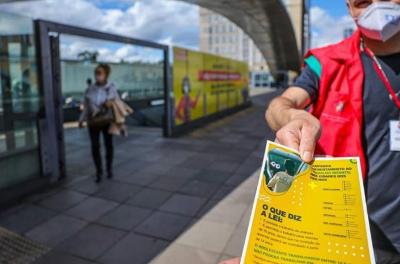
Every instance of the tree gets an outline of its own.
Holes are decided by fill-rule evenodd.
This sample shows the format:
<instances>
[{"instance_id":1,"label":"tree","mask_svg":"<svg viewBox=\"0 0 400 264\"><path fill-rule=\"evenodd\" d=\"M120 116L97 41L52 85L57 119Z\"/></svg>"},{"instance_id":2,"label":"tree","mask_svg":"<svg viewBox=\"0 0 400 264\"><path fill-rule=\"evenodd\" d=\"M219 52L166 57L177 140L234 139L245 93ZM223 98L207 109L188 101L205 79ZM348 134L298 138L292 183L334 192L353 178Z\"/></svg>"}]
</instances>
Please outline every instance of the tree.
<instances>
[{"instance_id":1,"label":"tree","mask_svg":"<svg viewBox=\"0 0 400 264\"><path fill-rule=\"evenodd\" d=\"M83 61L87 61L92 63L96 63L99 55L98 51L93 51L93 52L86 50L81 52L77 54L77 56L79 60Z\"/></svg>"}]
</instances>

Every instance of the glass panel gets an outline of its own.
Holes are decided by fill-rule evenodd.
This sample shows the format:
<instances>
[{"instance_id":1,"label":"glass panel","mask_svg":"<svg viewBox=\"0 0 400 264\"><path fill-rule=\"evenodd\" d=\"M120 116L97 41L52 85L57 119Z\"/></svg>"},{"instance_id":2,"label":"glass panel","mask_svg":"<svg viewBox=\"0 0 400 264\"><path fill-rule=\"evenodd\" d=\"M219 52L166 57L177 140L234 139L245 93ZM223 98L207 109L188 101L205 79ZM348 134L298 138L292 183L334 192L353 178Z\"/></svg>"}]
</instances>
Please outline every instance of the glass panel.
<instances>
[{"instance_id":1,"label":"glass panel","mask_svg":"<svg viewBox=\"0 0 400 264\"><path fill-rule=\"evenodd\" d=\"M38 136L36 128L36 123L32 121L17 121L13 124L15 124L14 130L14 134L16 139L16 148L25 148L34 147L38 145Z\"/></svg>"},{"instance_id":2,"label":"glass panel","mask_svg":"<svg viewBox=\"0 0 400 264\"><path fill-rule=\"evenodd\" d=\"M13 112L18 113L37 112L39 107L39 100L37 78L36 65L34 55L29 49L32 44L17 42L8 43L9 62L12 90L12 96Z\"/></svg>"},{"instance_id":3,"label":"glass panel","mask_svg":"<svg viewBox=\"0 0 400 264\"><path fill-rule=\"evenodd\" d=\"M60 35L62 88L64 101L64 117L65 121L76 121L79 116L79 106L82 101L84 93L89 84L94 82L94 69L100 63L106 63L110 65L111 69L111 74L109 78L109 82L114 83L120 94L122 99L135 108L136 112L142 117L153 118L157 119L157 123L161 124L163 109L162 105L153 106L151 102L163 98L164 90L163 82L164 78L163 67L163 52L162 50L121 43L93 39L68 35ZM147 100L147 104L142 102ZM151 112L153 116L147 114ZM159 110L154 111L155 107Z\"/></svg>"},{"instance_id":4,"label":"glass panel","mask_svg":"<svg viewBox=\"0 0 400 264\"><path fill-rule=\"evenodd\" d=\"M0 123L0 189L5 188L29 179L40 176L40 164L38 143L37 122L37 113L41 102L38 90L38 83L32 20L28 18L0 12Z\"/></svg>"},{"instance_id":5,"label":"glass panel","mask_svg":"<svg viewBox=\"0 0 400 264\"><path fill-rule=\"evenodd\" d=\"M4 157L0 159L0 168L2 173L0 175L0 190L31 179L38 177L38 173L40 172L40 164L38 161L38 151L34 149L33 150L22 152L16 155L12 155Z\"/></svg>"}]
</instances>

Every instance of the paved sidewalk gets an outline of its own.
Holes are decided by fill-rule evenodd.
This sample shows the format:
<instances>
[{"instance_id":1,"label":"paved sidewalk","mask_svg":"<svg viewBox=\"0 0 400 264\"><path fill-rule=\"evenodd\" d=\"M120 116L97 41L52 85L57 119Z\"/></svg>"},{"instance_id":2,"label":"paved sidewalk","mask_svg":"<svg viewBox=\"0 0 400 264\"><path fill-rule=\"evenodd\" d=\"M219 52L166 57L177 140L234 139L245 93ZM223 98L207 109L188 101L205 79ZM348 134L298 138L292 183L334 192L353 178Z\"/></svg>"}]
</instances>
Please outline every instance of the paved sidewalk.
<instances>
[{"instance_id":1,"label":"paved sidewalk","mask_svg":"<svg viewBox=\"0 0 400 264\"><path fill-rule=\"evenodd\" d=\"M87 131L73 129L66 132L68 178L61 187L30 197L18 205L0 213L0 225L51 248L51 252L34 263L80 264L93 263L115 264L168 263L216 263L221 259L240 254L258 176L257 170L261 164L266 139L274 138L264 121L264 110L269 100L277 94L268 93L253 98L254 106L246 110L209 125L184 137L168 139L161 137L161 131L156 129L132 129L128 139L116 139L115 178L98 184L94 183L93 169Z\"/></svg>"},{"instance_id":2,"label":"paved sidewalk","mask_svg":"<svg viewBox=\"0 0 400 264\"><path fill-rule=\"evenodd\" d=\"M240 256L242 251L252 208L253 200L258 181L260 170L256 172L215 205L197 221L173 242L156 258L150 263L155 264L186 264L190 258L190 264L211 264L236 257Z\"/></svg>"}]
</instances>

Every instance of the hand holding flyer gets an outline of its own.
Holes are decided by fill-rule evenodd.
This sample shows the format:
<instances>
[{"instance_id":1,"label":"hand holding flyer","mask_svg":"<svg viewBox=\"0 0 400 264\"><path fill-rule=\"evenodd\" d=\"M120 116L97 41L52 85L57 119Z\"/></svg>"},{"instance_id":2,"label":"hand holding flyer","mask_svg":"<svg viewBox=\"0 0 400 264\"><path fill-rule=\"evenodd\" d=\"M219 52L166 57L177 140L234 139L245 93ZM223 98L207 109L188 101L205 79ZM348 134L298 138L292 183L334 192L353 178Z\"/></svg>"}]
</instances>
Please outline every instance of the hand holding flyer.
<instances>
[{"instance_id":1,"label":"hand holding flyer","mask_svg":"<svg viewBox=\"0 0 400 264\"><path fill-rule=\"evenodd\" d=\"M318 263L359 264L375 263L369 228L360 164L358 158L316 158L314 162L310 164L304 163L297 152L272 142L268 142L263 164L241 261L242 264L285 263Z\"/></svg>"}]
</instances>

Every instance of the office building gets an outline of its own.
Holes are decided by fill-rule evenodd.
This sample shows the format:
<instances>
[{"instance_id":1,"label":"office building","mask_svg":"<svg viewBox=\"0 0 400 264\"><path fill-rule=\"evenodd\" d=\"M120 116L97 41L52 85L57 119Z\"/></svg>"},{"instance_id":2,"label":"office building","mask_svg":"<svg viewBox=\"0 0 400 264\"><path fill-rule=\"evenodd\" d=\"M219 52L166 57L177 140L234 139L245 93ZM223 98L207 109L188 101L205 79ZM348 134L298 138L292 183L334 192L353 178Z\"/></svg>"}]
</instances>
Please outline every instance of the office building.
<instances>
[{"instance_id":1,"label":"office building","mask_svg":"<svg viewBox=\"0 0 400 264\"><path fill-rule=\"evenodd\" d=\"M226 18L214 12L204 8L200 8L200 50L206 52L211 53L230 58L247 62L251 72L250 80L253 87L259 87L270 86L272 82L270 79L269 67L261 52L247 34L235 24ZM283 1L286 6L294 28L297 44L300 54L304 54L309 49L310 45L309 14L309 0L286 0Z\"/></svg>"}]
</instances>

